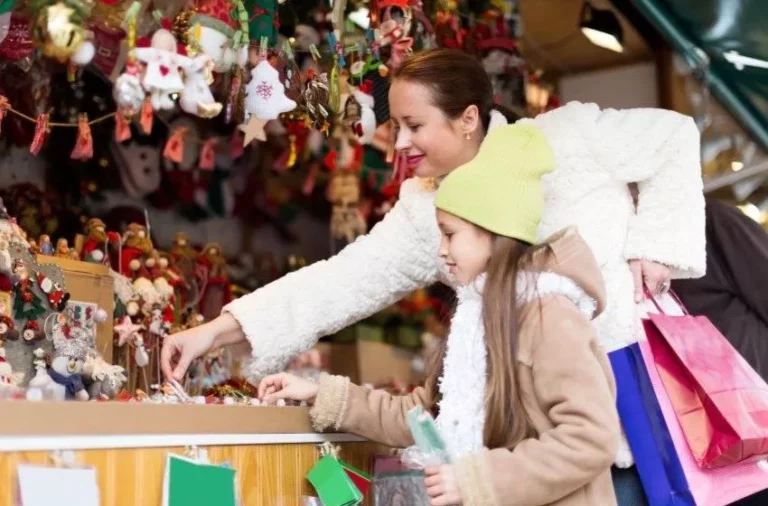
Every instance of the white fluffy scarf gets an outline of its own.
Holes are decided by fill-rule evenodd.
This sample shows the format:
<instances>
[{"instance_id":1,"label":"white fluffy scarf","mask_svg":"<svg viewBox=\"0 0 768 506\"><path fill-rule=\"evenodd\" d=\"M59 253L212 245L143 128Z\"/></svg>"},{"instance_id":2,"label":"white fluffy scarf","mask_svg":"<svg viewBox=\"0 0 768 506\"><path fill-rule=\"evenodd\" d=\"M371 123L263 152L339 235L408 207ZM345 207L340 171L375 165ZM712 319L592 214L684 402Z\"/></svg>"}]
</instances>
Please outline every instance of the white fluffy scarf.
<instances>
[{"instance_id":1,"label":"white fluffy scarf","mask_svg":"<svg viewBox=\"0 0 768 506\"><path fill-rule=\"evenodd\" d=\"M443 374L439 381L439 388L441 395L437 424L446 442L449 452L454 459L482 450L485 415L485 389L487 373L487 355L482 318L482 293L486 275L482 275L474 283L457 288L458 304L451 325L444 362ZM587 318L593 318L597 302L588 295L572 279L550 272L532 273L523 271L519 275L517 287L518 302L523 303L547 294L562 294L571 300Z\"/></svg>"}]
</instances>

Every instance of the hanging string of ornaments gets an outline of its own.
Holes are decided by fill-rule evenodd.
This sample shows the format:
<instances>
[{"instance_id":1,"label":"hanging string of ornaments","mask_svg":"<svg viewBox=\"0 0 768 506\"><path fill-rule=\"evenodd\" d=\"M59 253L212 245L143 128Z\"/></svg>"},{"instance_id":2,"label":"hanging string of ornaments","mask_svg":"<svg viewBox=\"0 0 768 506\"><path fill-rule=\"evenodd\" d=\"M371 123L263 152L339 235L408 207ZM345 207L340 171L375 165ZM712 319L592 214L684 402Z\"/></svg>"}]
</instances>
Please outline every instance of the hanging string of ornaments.
<instances>
[{"instance_id":1,"label":"hanging string of ornaments","mask_svg":"<svg viewBox=\"0 0 768 506\"><path fill-rule=\"evenodd\" d=\"M177 104L184 112L203 118L213 118L224 112L226 122L237 122L244 137L239 152L253 140L266 141L265 123L283 116L290 132L298 124L327 133L332 114L340 113L339 74L349 54L363 55L350 70L353 76L375 68L378 49L371 30L367 38L368 43L344 48L332 33L328 35L328 43L333 64L330 75L310 72L303 81L289 41L280 49L270 45L270 36L261 36L258 45L252 44L249 36L255 20L266 17L268 25L276 24L274 1L265 3L268 7L254 6L251 18L240 0L207 0L199 3L195 10L183 10L173 22L153 13L160 27L148 38L137 39L135 31L142 5L137 1L126 10L123 23L128 51L124 70L115 81L113 92L117 110L91 120L84 114L79 114L76 122L51 122L49 111L32 117L15 108L6 97L0 95L0 129L4 117L10 113L36 125L29 152L38 155L51 128L78 128L78 133L71 157L77 160L87 160L93 156L92 125L114 119L116 141L123 142L131 138L130 121L137 119L142 133L150 134L156 111L172 110ZM52 4L47 0L38 0L28 7L34 21L34 40L42 55L67 65L72 80L78 68L89 64L96 52L83 23L91 13L90 4L72 0L59 1ZM215 148L221 138L197 139L178 127L169 137L163 154L175 162L181 158L185 141L201 144L200 169L213 169ZM214 71L229 77L229 94L224 104L217 102L210 89ZM243 79L251 48L258 50L255 64L251 63L250 80ZM301 106L286 96L286 88L300 88ZM279 57L285 60L285 83L274 66ZM323 57L317 47L312 45L309 52L317 62ZM375 122L367 128L366 136L371 137ZM239 135L234 135L231 144L239 144ZM264 20L256 27L263 31ZM276 39L276 31L271 31L271 38Z\"/></svg>"}]
</instances>

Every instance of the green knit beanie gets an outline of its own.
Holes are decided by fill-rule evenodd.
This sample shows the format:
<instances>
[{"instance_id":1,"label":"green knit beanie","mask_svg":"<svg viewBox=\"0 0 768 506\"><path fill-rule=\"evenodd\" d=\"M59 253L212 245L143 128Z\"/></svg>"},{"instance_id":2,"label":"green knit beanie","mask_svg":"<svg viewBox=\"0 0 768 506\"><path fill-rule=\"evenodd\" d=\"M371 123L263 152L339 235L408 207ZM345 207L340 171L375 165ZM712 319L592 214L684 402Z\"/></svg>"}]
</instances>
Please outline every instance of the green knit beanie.
<instances>
[{"instance_id":1,"label":"green knit beanie","mask_svg":"<svg viewBox=\"0 0 768 506\"><path fill-rule=\"evenodd\" d=\"M497 127L491 130L484 140L475 158L451 172L443 181L438 189L435 201L436 207L496 234L535 244L538 237L538 229L545 204L541 177L555 169L554 153L544 135L536 128L530 125L511 124Z\"/></svg>"}]
</instances>

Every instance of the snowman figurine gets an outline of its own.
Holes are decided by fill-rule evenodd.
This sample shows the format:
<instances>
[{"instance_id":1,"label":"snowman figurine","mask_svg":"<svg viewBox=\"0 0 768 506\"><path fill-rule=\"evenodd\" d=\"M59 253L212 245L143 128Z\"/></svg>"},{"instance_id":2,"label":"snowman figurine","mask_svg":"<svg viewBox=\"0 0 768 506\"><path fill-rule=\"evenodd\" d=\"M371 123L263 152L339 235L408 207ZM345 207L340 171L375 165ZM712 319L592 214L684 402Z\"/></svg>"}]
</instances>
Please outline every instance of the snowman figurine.
<instances>
[{"instance_id":1,"label":"snowman figurine","mask_svg":"<svg viewBox=\"0 0 768 506\"><path fill-rule=\"evenodd\" d=\"M48 373L54 383L64 390L64 399L69 400L76 400L87 401L90 397L86 389L82 380L82 373L83 361L73 356L60 355L53 359L50 369Z\"/></svg>"},{"instance_id":2,"label":"snowman figurine","mask_svg":"<svg viewBox=\"0 0 768 506\"><path fill-rule=\"evenodd\" d=\"M29 382L26 396L28 400L42 400L48 395L56 398L57 389L63 388L54 383L47 371L47 364L45 358L45 351L41 348L37 348L33 353L35 358L33 362L35 369L35 375ZM63 400L64 394L63 389L59 395Z\"/></svg>"}]
</instances>

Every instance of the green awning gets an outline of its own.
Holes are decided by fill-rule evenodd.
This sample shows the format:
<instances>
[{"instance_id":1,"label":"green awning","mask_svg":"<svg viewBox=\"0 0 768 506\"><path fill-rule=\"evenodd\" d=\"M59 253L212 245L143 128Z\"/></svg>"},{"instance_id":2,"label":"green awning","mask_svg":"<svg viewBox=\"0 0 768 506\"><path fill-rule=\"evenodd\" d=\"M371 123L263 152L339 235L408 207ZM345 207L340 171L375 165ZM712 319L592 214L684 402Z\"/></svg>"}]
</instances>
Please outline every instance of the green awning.
<instances>
[{"instance_id":1,"label":"green awning","mask_svg":"<svg viewBox=\"0 0 768 506\"><path fill-rule=\"evenodd\" d=\"M631 0L636 6L657 28L676 50L680 52L692 65L705 69L707 84L720 101L764 149L768 149L768 69L747 65L740 70L726 59L726 54L733 51L743 58L758 59L768 68L768 0Z\"/></svg>"}]
</instances>

